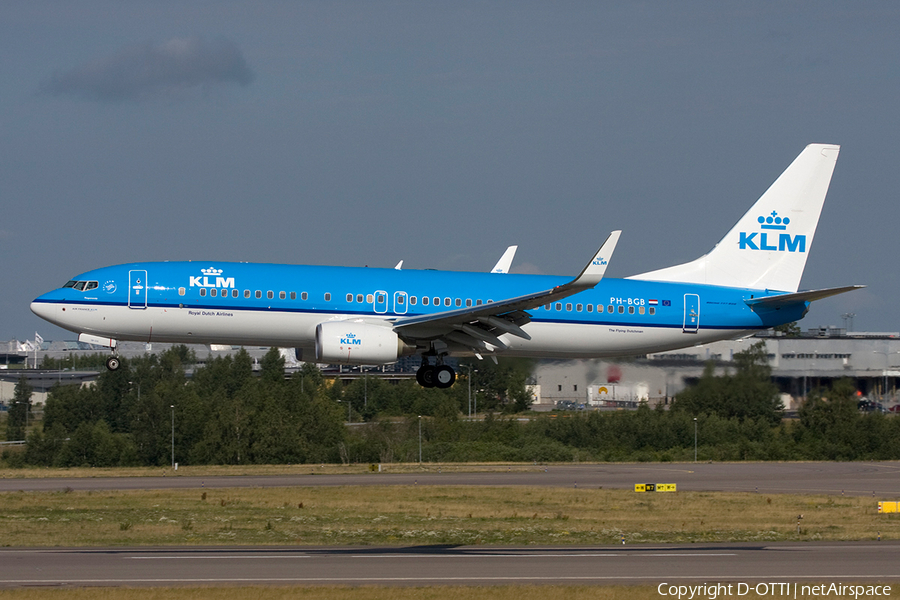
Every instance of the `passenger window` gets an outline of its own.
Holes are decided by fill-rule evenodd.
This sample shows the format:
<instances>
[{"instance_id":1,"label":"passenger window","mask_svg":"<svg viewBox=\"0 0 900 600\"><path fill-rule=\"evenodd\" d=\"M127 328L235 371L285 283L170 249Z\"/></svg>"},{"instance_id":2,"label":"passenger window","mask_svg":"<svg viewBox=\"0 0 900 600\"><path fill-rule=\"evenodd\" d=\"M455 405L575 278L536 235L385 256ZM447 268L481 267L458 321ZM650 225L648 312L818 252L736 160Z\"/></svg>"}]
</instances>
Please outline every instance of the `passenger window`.
<instances>
[{"instance_id":1,"label":"passenger window","mask_svg":"<svg viewBox=\"0 0 900 600\"><path fill-rule=\"evenodd\" d=\"M470 299L466 299L466 305L467 307L471 307L472 305L472 300Z\"/></svg>"},{"instance_id":2,"label":"passenger window","mask_svg":"<svg viewBox=\"0 0 900 600\"><path fill-rule=\"evenodd\" d=\"M643 315L644 313L645 315L645 308L644 306L640 306L639 309L639 314Z\"/></svg>"},{"instance_id":3,"label":"passenger window","mask_svg":"<svg viewBox=\"0 0 900 600\"><path fill-rule=\"evenodd\" d=\"M422 303L424 306L428 306L429 304L429 297L425 296L424 295L422 299Z\"/></svg>"},{"instance_id":4,"label":"passenger window","mask_svg":"<svg viewBox=\"0 0 900 600\"><path fill-rule=\"evenodd\" d=\"M444 299L444 303L447 307L451 306L452 302L451 298L447 297Z\"/></svg>"},{"instance_id":5,"label":"passenger window","mask_svg":"<svg viewBox=\"0 0 900 600\"><path fill-rule=\"evenodd\" d=\"M439 306L440 304L440 298L438 297L434 297L433 300L433 305L435 306Z\"/></svg>"},{"instance_id":6,"label":"passenger window","mask_svg":"<svg viewBox=\"0 0 900 600\"><path fill-rule=\"evenodd\" d=\"M346 296L346 300L348 303L352 303L353 301L353 294L349 293Z\"/></svg>"},{"instance_id":7,"label":"passenger window","mask_svg":"<svg viewBox=\"0 0 900 600\"><path fill-rule=\"evenodd\" d=\"M186 292L186 290L184 287L180 287L178 291L179 296L184 296Z\"/></svg>"},{"instance_id":8,"label":"passenger window","mask_svg":"<svg viewBox=\"0 0 900 600\"><path fill-rule=\"evenodd\" d=\"M567 303L566 306L566 311L571 312L573 307L574 306L570 303Z\"/></svg>"},{"instance_id":9,"label":"passenger window","mask_svg":"<svg viewBox=\"0 0 900 600\"><path fill-rule=\"evenodd\" d=\"M374 301L374 297L372 294L368 294L366 297L366 302L370 304L372 304Z\"/></svg>"},{"instance_id":10,"label":"passenger window","mask_svg":"<svg viewBox=\"0 0 900 600\"><path fill-rule=\"evenodd\" d=\"M608 305L607 307L607 311L608 313L612 313L614 312L614 308L612 305Z\"/></svg>"},{"instance_id":11,"label":"passenger window","mask_svg":"<svg viewBox=\"0 0 900 600\"><path fill-rule=\"evenodd\" d=\"M556 303L555 308L555 310L560 311L562 310L562 304L560 303Z\"/></svg>"},{"instance_id":12,"label":"passenger window","mask_svg":"<svg viewBox=\"0 0 900 600\"><path fill-rule=\"evenodd\" d=\"M402 295L398 295L396 298L396 303L400 305L403 305L405 302L404 296Z\"/></svg>"},{"instance_id":13,"label":"passenger window","mask_svg":"<svg viewBox=\"0 0 900 600\"><path fill-rule=\"evenodd\" d=\"M583 305L579 303L580 304L576 304L576 312L581 312L583 308Z\"/></svg>"},{"instance_id":14,"label":"passenger window","mask_svg":"<svg viewBox=\"0 0 900 600\"><path fill-rule=\"evenodd\" d=\"M459 307L462 305L462 302L460 298L456 298L455 303L456 306Z\"/></svg>"},{"instance_id":15,"label":"passenger window","mask_svg":"<svg viewBox=\"0 0 900 600\"><path fill-rule=\"evenodd\" d=\"M248 290L244 290L244 298L250 298L251 296L251 292L248 288Z\"/></svg>"},{"instance_id":16,"label":"passenger window","mask_svg":"<svg viewBox=\"0 0 900 600\"><path fill-rule=\"evenodd\" d=\"M331 294L330 292L326 292L324 295L324 299L326 302L330 302L331 300Z\"/></svg>"},{"instance_id":17,"label":"passenger window","mask_svg":"<svg viewBox=\"0 0 900 600\"><path fill-rule=\"evenodd\" d=\"M629 314L634 314L635 312L635 307L633 306L629 306L629 311L628 309Z\"/></svg>"},{"instance_id":18,"label":"passenger window","mask_svg":"<svg viewBox=\"0 0 900 600\"><path fill-rule=\"evenodd\" d=\"M482 300L480 299L479 298L476 302L476 305L480 305L479 306L483 304Z\"/></svg>"},{"instance_id":19,"label":"passenger window","mask_svg":"<svg viewBox=\"0 0 900 600\"><path fill-rule=\"evenodd\" d=\"M259 289L255 292L255 296L257 299L261 299L262 297L262 293Z\"/></svg>"},{"instance_id":20,"label":"passenger window","mask_svg":"<svg viewBox=\"0 0 900 600\"><path fill-rule=\"evenodd\" d=\"M618 313L620 314L624 314L624 305L619 305L618 308Z\"/></svg>"},{"instance_id":21,"label":"passenger window","mask_svg":"<svg viewBox=\"0 0 900 600\"><path fill-rule=\"evenodd\" d=\"M593 312L593 305L591 304L587 304L586 306L587 312Z\"/></svg>"},{"instance_id":22,"label":"passenger window","mask_svg":"<svg viewBox=\"0 0 900 600\"><path fill-rule=\"evenodd\" d=\"M417 303L417 297L413 296L411 297L410 298L410 305L416 305Z\"/></svg>"},{"instance_id":23,"label":"passenger window","mask_svg":"<svg viewBox=\"0 0 900 600\"><path fill-rule=\"evenodd\" d=\"M237 289L233 289L232 292L232 297L234 298L238 298L239 296L239 292Z\"/></svg>"},{"instance_id":24,"label":"passenger window","mask_svg":"<svg viewBox=\"0 0 900 600\"><path fill-rule=\"evenodd\" d=\"M280 291L279 294L279 299L284 300L286 299L286 292L282 291Z\"/></svg>"},{"instance_id":25,"label":"passenger window","mask_svg":"<svg viewBox=\"0 0 900 600\"><path fill-rule=\"evenodd\" d=\"M205 297L206 295L206 288L201 288L200 291L200 295L201 297Z\"/></svg>"},{"instance_id":26,"label":"passenger window","mask_svg":"<svg viewBox=\"0 0 900 600\"><path fill-rule=\"evenodd\" d=\"M269 299L273 299L274 297L274 292L272 291L268 291L267 294L267 298Z\"/></svg>"},{"instance_id":27,"label":"passenger window","mask_svg":"<svg viewBox=\"0 0 900 600\"><path fill-rule=\"evenodd\" d=\"M308 293L306 292L302 292L301 295L301 300L306 301L308 298Z\"/></svg>"},{"instance_id":28,"label":"passenger window","mask_svg":"<svg viewBox=\"0 0 900 600\"><path fill-rule=\"evenodd\" d=\"M649 307L649 313L650 315L654 315L655 313L655 307Z\"/></svg>"},{"instance_id":29,"label":"passenger window","mask_svg":"<svg viewBox=\"0 0 900 600\"><path fill-rule=\"evenodd\" d=\"M356 298L356 302L358 303L362 303L364 299L364 296L361 294L357 294Z\"/></svg>"},{"instance_id":30,"label":"passenger window","mask_svg":"<svg viewBox=\"0 0 900 600\"><path fill-rule=\"evenodd\" d=\"M545 304L545 309L549 311L550 309L551 311L551 304L547 304L546 306Z\"/></svg>"},{"instance_id":31,"label":"passenger window","mask_svg":"<svg viewBox=\"0 0 900 600\"><path fill-rule=\"evenodd\" d=\"M386 298L384 294L377 294L377 303L379 303L380 304L385 302L386 300Z\"/></svg>"},{"instance_id":32,"label":"passenger window","mask_svg":"<svg viewBox=\"0 0 900 600\"><path fill-rule=\"evenodd\" d=\"M211 289L210 290L210 296L212 297L216 297L217 295L217 289L213 288Z\"/></svg>"},{"instance_id":33,"label":"passenger window","mask_svg":"<svg viewBox=\"0 0 900 600\"><path fill-rule=\"evenodd\" d=\"M291 293L290 291L290 299L292 300L296 300L296 292L292 291Z\"/></svg>"}]
</instances>

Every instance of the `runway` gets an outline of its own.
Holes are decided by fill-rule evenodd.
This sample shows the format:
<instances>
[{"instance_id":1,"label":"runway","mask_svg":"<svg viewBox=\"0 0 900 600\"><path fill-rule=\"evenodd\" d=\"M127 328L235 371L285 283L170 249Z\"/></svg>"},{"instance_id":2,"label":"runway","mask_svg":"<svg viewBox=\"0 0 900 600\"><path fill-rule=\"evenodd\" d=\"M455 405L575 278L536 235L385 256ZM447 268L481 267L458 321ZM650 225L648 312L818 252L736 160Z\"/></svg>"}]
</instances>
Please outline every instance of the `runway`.
<instances>
[{"instance_id":1,"label":"runway","mask_svg":"<svg viewBox=\"0 0 900 600\"><path fill-rule=\"evenodd\" d=\"M667 546L612 546L585 548L486 548L478 547L354 548L112 548L94 549L0 550L0 587L47 586L185 586L208 585L367 585L622 584L751 583L850 583L900 582L900 570L895 559L900 542L866 543L833 543L713 544Z\"/></svg>"},{"instance_id":2,"label":"runway","mask_svg":"<svg viewBox=\"0 0 900 600\"><path fill-rule=\"evenodd\" d=\"M314 466L300 465L294 475L203 477L177 476L163 477L114 477L80 478L0 479L0 491L57 491L68 488L76 490L183 489L251 487L413 485L541 486L633 489L634 483L676 483L678 491L733 491L740 492L866 495L884 499L900 499L900 461L880 462L717 463L660 463L560 465L535 466L514 471L466 472L377 473L338 475L311 474Z\"/></svg>"}]
</instances>

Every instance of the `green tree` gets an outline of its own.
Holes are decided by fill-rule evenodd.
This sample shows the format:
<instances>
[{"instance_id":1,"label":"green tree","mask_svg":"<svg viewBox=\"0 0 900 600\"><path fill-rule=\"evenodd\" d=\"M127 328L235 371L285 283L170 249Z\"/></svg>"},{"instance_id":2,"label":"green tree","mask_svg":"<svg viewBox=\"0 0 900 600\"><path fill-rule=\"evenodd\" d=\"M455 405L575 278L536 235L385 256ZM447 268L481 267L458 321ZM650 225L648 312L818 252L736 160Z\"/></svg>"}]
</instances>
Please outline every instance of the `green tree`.
<instances>
[{"instance_id":1,"label":"green tree","mask_svg":"<svg viewBox=\"0 0 900 600\"><path fill-rule=\"evenodd\" d=\"M777 388L771 380L771 369L769 365L765 342L759 341L733 357L737 372L733 375L715 376L715 363L708 363L700 380L696 385L681 392L672 406L673 411L684 411L693 415L714 414L727 419L731 418L744 419L764 418L772 424L778 423L782 415L782 407Z\"/></svg>"},{"instance_id":2,"label":"green tree","mask_svg":"<svg viewBox=\"0 0 900 600\"><path fill-rule=\"evenodd\" d=\"M14 395L9 405L7 419L7 441L14 441L25 440L25 436L27 423L31 410L31 398L33 390L26 377L22 375L17 382L14 391Z\"/></svg>"}]
</instances>

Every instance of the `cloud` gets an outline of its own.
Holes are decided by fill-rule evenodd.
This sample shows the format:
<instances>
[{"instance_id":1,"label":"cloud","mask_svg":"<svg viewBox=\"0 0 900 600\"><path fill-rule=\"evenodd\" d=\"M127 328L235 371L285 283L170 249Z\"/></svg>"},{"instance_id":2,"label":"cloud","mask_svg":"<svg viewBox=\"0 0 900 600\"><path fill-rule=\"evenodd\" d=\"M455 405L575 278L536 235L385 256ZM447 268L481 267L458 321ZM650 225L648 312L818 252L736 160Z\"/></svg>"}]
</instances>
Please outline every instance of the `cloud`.
<instances>
[{"instance_id":1,"label":"cloud","mask_svg":"<svg viewBox=\"0 0 900 600\"><path fill-rule=\"evenodd\" d=\"M254 75L237 46L231 41L220 39L209 42L197 37L182 39L172 39L157 45L146 43L126 47L110 57L96 60L68 71L57 72L41 86L41 92L52 95L72 95L92 100L117 102L141 100L193 88L202 88L210 85L236 83L245 87L252 82Z\"/></svg>"}]
</instances>

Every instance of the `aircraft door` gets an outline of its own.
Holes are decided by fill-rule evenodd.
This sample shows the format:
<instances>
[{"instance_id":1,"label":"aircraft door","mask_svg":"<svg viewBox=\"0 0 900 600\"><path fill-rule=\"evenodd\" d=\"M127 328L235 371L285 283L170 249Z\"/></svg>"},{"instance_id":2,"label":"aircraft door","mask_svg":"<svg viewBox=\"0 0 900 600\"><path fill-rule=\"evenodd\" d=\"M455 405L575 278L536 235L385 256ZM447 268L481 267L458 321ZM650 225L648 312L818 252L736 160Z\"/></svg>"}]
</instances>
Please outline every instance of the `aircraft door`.
<instances>
[{"instance_id":1,"label":"aircraft door","mask_svg":"<svg viewBox=\"0 0 900 600\"><path fill-rule=\"evenodd\" d=\"M128 307L134 309L146 309L147 305L147 271L143 270L130 270L129 276Z\"/></svg>"},{"instance_id":2,"label":"aircraft door","mask_svg":"<svg viewBox=\"0 0 900 600\"><path fill-rule=\"evenodd\" d=\"M684 299L684 319L683 332L688 333L697 333L699 328L700 318L700 310L699 295L695 294L685 294Z\"/></svg>"},{"instance_id":3,"label":"aircraft door","mask_svg":"<svg viewBox=\"0 0 900 600\"><path fill-rule=\"evenodd\" d=\"M387 292L378 290L374 294L374 303L373 307L375 313L382 314L387 311L387 299L388 297Z\"/></svg>"},{"instance_id":4,"label":"aircraft door","mask_svg":"<svg viewBox=\"0 0 900 600\"><path fill-rule=\"evenodd\" d=\"M394 313L399 314L406 314L407 312L408 298L406 292L394 292Z\"/></svg>"}]
</instances>

